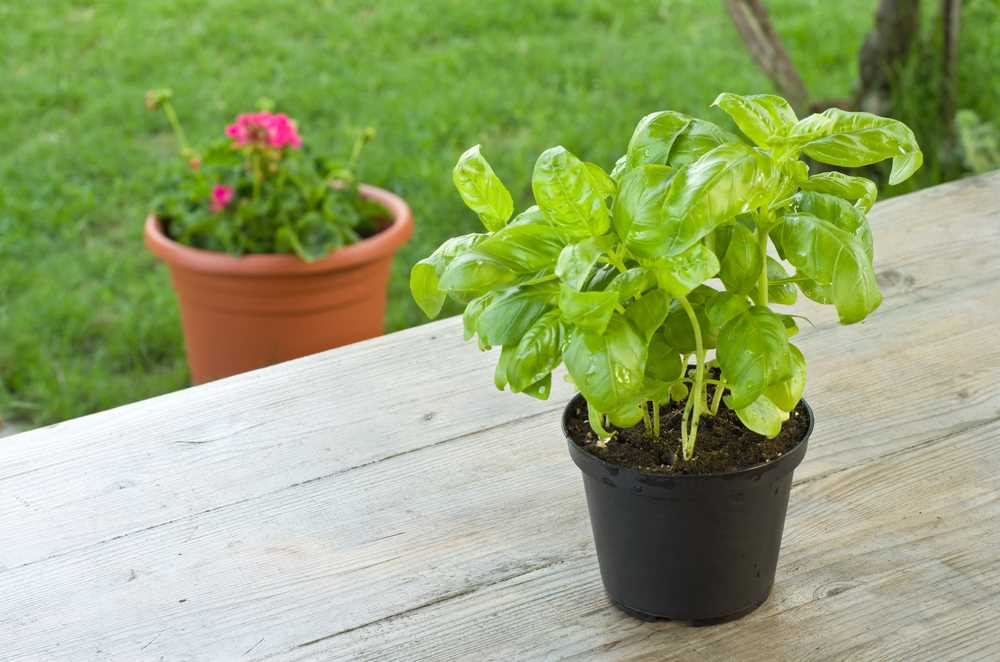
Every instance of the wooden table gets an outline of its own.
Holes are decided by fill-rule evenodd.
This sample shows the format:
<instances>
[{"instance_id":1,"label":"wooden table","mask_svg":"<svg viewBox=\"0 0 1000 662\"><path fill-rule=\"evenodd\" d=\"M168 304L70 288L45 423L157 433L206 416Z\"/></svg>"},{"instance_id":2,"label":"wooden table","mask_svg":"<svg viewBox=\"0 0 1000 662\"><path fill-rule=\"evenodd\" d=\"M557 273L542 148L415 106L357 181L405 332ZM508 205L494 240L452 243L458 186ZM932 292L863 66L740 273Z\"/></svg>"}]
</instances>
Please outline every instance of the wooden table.
<instances>
[{"instance_id":1,"label":"wooden table","mask_svg":"<svg viewBox=\"0 0 1000 662\"><path fill-rule=\"evenodd\" d=\"M809 360L808 396L818 418L808 455L796 474L775 590L766 604L744 620L710 628L632 620L610 604L602 590L578 471L568 458L558 419L571 390L560 378L548 403L493 390L491 372L495 357L463 342L456 318L1 440L0 460L0 659L86 659L474 659L596 658L858 660L1000 659L1000 173L942 186L880 204L872 212L884 305L867 323L838 327L832 311L805 303L797 307L814 321L797 340Z\"/></svg>"}]
</instances>

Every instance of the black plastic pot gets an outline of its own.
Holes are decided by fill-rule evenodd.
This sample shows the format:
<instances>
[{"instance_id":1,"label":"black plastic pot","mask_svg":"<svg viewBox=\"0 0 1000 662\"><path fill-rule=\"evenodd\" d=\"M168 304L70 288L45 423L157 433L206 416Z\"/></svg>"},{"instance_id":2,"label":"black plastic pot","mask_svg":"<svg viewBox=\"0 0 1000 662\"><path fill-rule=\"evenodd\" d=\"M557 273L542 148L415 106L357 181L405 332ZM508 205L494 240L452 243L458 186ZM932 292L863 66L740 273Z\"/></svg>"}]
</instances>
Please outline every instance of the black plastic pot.
<instances>
[{"instance_id":1,"label":"black plastic pot","mask_svg":"<svg viewBox=\"0 0 1000 662\"><path fill-rule=\"evenodd\" d=\"M810 422L806 433L797 446L779 458L738 472L697 475L652 474L607 463L580 448L567 433L567 420L578 407L587 405L578 394L564 411L563 422L571 457L583 473L585 490L602 578L609 598L629 614L644 619L668 618L703 625L732 620L753 611L768 598L773 584L794 470L804 457L813 426L813 411L804 403Z\"/></svg>"}]
</instances>

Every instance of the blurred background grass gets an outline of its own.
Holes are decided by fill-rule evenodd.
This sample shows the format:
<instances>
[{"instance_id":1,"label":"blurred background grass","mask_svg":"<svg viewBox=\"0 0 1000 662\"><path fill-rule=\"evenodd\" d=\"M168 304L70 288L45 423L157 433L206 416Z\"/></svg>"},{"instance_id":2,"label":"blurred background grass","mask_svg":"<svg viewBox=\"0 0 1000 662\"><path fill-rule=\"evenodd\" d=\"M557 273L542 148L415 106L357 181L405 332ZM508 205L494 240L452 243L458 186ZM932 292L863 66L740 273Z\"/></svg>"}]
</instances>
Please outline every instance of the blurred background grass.
<instances>
[{"instance_id":1,"label":"blurred background grass","mask_svg":"<svg viewBox=\"0 0 1000 662\"><path fill-rule=\"evenodd\" d=\"M724 122L708 105L721 89L745 94L774 90L750 58L723 8L715 0L557 0L487 3L460 0L280 2L245 0L7 2L0 6L0 28L5 58L0 96L0 165L0 416L36 425L91 412L183 387L188 383L179 323L167 272L142 248L141 226L165 162L174 157L174 142L161 116L145 111L142 97L147 88L170 87L193 143L220 136L224 124L265 96L298 120L304 139L321 151L347 150L346 129L373 125L379 136L366 152L362 178L406 197L417 218L417 235L396 259L388 324L391 331L426 321L407 294L408 267L450 235L472 231L478 223L452 190L449 172L463 149L478 142L522 207L530 201L529 174L538 152L557 143L610 168L642 115L665 107ZM876 0L768 0L772 20L814 98L848 97L856 79L858 49L872 21ZM994 66L1000 59L1000 11L995 0L968 0L963 25L959 104L990 120L1000 106L1000 92ZM917 128L925 148L937 127L927 106L934 98L917 60L897 109ZM933 167L917 181L922 186L950 177L946 169ZM933 49L933 36L921 48Z\"/></svg>"}]
</instances>

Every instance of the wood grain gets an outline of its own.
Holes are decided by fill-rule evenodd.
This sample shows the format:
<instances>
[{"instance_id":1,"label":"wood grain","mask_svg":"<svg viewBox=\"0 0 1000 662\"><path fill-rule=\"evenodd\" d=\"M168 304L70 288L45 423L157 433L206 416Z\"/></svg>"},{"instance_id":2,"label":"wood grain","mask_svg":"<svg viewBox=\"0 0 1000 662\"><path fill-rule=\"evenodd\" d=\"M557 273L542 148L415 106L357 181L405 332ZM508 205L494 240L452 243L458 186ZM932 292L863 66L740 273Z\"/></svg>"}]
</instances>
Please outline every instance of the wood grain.
<instances>
[{"instance_id":1,"label":"wood grain","mask_svg":"<svg viewBox=\"0 0 1000 662\"><path fill-rule=\"evenodd\" d=\"M999 654L1000 534L1000 286L1000 174L970 179L879 204L872 216L886 303L868 323L840 328L830 311L804 303L795 307L813 320L797 341L810 361L808 396L819 418L808 457L797 473L775 594L762 609L742 621L710 629L635 622L609 606L601 588L578 473L566 456L557 416L572 389L559 378L549 402L494 392L489 374L495 357L462 343L458 320L450 320L5 439L0 444L0 596L0 657L15 659L454 659L609 658L716 659L985 659Z\"/></svg>"}]
</instances>

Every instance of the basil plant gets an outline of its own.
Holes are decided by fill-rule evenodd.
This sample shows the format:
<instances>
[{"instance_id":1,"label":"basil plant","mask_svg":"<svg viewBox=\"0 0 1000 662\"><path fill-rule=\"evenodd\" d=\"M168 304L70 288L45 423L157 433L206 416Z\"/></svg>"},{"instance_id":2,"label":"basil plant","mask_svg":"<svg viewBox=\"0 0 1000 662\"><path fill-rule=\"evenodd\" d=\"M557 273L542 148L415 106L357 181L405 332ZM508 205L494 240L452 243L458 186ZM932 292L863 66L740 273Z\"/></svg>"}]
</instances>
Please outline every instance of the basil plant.
<instances>
[{"instance_id":1,"label":"basil plant","mask_svg":"<svg viewBox=\"0 0 1000 662\"><path fill-rule=\"evenodd\" d=\"M454 183L466 205L479 215L486 231L452 238L412 268L410 283L415 300L429 317L438 315L447 296L463 304L466 339L477 336L480 348L502 347L495 373L496 386L544 399L549 395L553 370L562 362L588 404L590 426L605 441L609 424L625 428L644 420L653 439L660 436L659 406L671 400L684 400L681 435L684 458L693 457L700 417L717 414L722 398L749 429L773 438L803 395L806 360L790 339L798 331L794 317L773 307L795 303L798 292L817 302L834 306L843 325L861 321L881 304L874 268L872 235L866 215L877 197L876 185L867 179L835 172L812 174L801 156L834 166L859 167L892 158L890 185L904 181L922 165L922 154L910 129L896 120L834 108L799 120L786 100L772 95L741 96L724 92L713 103L727 113L750 142L710 122L668 110L644 116L610 174L557 145L538 157L531 180L536 204L513 217L513 199L477 146L463 153L454 170ZM709 402L707 384L716 385Z\"/></svg>"}]
</instances>

